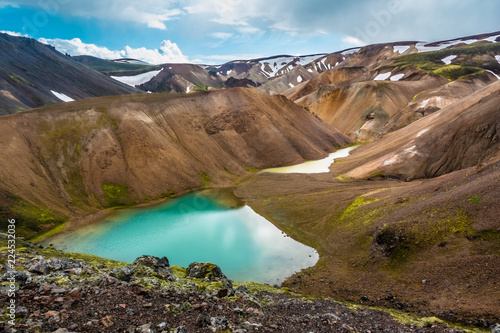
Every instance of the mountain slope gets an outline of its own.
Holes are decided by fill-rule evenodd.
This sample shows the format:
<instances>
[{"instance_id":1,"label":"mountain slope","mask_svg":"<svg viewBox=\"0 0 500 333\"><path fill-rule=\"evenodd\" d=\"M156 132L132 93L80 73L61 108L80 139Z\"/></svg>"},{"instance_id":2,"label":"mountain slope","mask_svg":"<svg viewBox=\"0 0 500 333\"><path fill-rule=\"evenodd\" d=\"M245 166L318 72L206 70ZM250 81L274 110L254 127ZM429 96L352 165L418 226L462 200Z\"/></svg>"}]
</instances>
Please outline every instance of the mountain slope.
<instances>
[{"instance_id":1,"label":"mountain slope","mask_svg":"<svg viewBox=\"0 0 500 333\"><path fill-rule=\"evenodd\" d=\"M258 169L287 165L324 157L336 147L350 142L348 138L282 96L270 96L253 89L236 88L212 92L183 95L147 94L102 98L73 102L3 117L0 123L0 136L6 147L1 155L0 192L3 215L17 215L20 219L19 232L30 233L52 227L66 218L80 216L108 207L147 201L208 186L232 186L236 180Z\"/></svg>"},{"instance_id":2,"label":"mountain slope","mask_svg":"<svg viewBox=\"0 0 500 333\"><path fill-rule=\"evenodd\" d=\"M499 159L500 136L500 80L450 105L397 131L391 133L371 144L360 149L344 162L338 172L345 172L344 177L363 178L368 178L374 175L380 175L402 179L409 179L434 177L483 163L490 163Z\"/></svg>"},{"instance_id":3,"label":"mountain slope","mask_svg":"<svg viewBox=\"0 0 500 333\"><path fill-rule=\"evenodd\" d=\"M15 37L5 34L0 34L0 115L17 112L25 109L58 103L64 100L77 99L110 95L126 94L137 92L137 90L118 82L75 61L71 57L63 55L51 47L40 43L32 39L21 37Z\"/></svg>"},{"instance_id":4,"label":"mountain slope","mask_svg":"<svg viewBox=\"0 0 500 333\"><path fill-rule=\"evenodd\" d=\"M370 141L385 133L402 127L498 80L500 72L500 64L497 59L500 48L500 43L496 42L500 34L498 32L449 41L430 43L405 42L370 45L343 56L343 60L332 69L320 74L311 80L298 86L283 92L287 97L308 108L323 119L343 132L359 140Z\"/></svg>"}]
</instances>

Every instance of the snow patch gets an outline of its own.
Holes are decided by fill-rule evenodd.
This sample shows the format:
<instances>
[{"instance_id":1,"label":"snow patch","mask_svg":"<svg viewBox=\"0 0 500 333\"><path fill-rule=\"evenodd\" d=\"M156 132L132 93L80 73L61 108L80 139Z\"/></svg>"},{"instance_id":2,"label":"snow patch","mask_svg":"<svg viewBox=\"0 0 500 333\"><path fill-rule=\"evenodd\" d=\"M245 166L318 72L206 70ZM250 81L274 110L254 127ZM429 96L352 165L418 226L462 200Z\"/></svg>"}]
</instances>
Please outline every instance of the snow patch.
<instances>
[{"instance_id":1,"label":"snow patch","mask_svg":"<svg viewBox=\"0 0 500 333\"><path fill-rule=\"evenodd\" d=\"M420 52L428 52L441 50L451 46L463 43L468 44L466 45L471 44L478 41L477 39L471 39L467 40L457 40L445 42L439 44L435 46L425 46L429 44L429 43L424 42L420 42L415 45L419 53Z\"/></svg>"},{"instance_id":2,"label":"snow patch","mask_svg":"<svg viewBox=\"0 0 500 333\"><path fill-rule=\"evenodd\" d=\"M226 73L226 75L229 75L232 71L233 70L228 70Z\"/></svg>"},{"instance_id":3,"label":"snow patch","mask_svg":"<svg viewBox=\"0 0 500 333\"><path fill-rule=\"evenodd\" d=\"M152 71L133 76L111 76L111 78L131 86L134 87L150 81L151 79L160 73L163 69L163 68L157 71Z\"/></svg>"},{"instance_id":4,"label":"snow patch","mask_svg":"<svg viewBox=\"0 0 500 333\"><path fill-rule=\"evenodd\" d=\"M308 72L313 73L313 70L309 68L310 69L307 69Z\"/></svg>"},{"instance_id":5,"label":"snow patch","mask_svg":"<svg viewBox=\"0 0 500 333\"><path fill-rule=\"evenodd\" d=\"M391 76L391 72L387 72L387 73L378 74L374 79L375 80L385 80Z\"/></svg>"},{"instance_id":6,"label":"snow patch","mask_svg":"<svg viewBox=\"0 0 500 333\"><path fill-rule=\"evenodd\" d=\"M394 53L395 52L399 52L397 53L402 54L407 51L410 47L411 46L393 46Z\"/></svg>"},{"instance_id":7,"label":"snow patch","mask_svg":"<svg viewBox=\"0 0 500 333\"><path fill-rule=\"evenodd\" d=\"M186 91L186 93L190 93L191 91L191 87L189 86L187 86Z\"/></svg>"},{"instance_id":8,"label":"snow patch","mask_svg":"<svg viewBox=\"0 0 500 333\"><path fill-rule=\"evenodd\" d=\"M490 70L485 70L488 72L492 74L498 79L500 79L500 75L499 77L497 74Z\"/></svg>"},{"instance_id":9,"label":"snow patch","mask_svg":"<svg viewBox=\"0 0 500 333\"><path fill-rule=\"evenodd\" d=\"M291 83L289 83L289 86L292 88L295 86Z\"/></svg>"},{"instance_id":10,"label":"snow patch","mask_svg":"<svg viewBox=\"0 0 500 333\"><path fill-rule=\"evenodd\" d=\"M357 52L362 48L356 48L354 49L345 51L340 54L344 55L347 55L352 54Z\"/></svg>"},{"instance_id":11,"label":"snow patch","mask_svg":"<svg viewBox=\"0 0 500 333\"><path fill-rule=\"evenodd\" d=\"M398 74L390 77L390 80L393 81L398 81L402 78L403 78L405 74L403 73L399 74Z\"/></svg>"},{"instance_id":12,"label":"snow patch","mask_svg":"<svg viewBox=\"0 0 500 333\"><path fill-rule=\"evenodd\" d=\"M426 129L419 131L416 137L419 137L428 131L430 129Z\"/></svg>"},{"instance_id":13,"label":"snow patch","mask_svg":"<svg viewBox=\"0 0 500 333\"><path fill-rule=\"evenodd\" d=\"M74 99L62 93L61 93L51 90L51 93L55 95L56 97L64 102L69 102L74 101Z\"/></svg>"},{"instance_id":14,"label":"snow patch","mask_svg":"<svg viewBox=\"0 0 500 333\"><path fill-rule=\"evenodd\" d=\"M456 55L451 55L447 57L446 57L440 60L443 62L447 65L451 64L452 60L456 58L458 56Z\"/></svg>"},{"instance_id":15,"label":"snow patch","mask_svg":"<svg viewBox=\"0 0 500 333\"><path fill-rule=\"evenodd\" d=\"M495 35L497 36L492 36L482 40L485 40L483 41L495 42L496 38L500 37L500 35Z\"/></svg>"},{"instance_id":16,"label":"snow patch","mask_svg":"<svg viewBox=\"0 0 500 333\"><path fill-rule=\"evenodd\" d=\"M500 55L496 55L495 58L500 65Z\"/></svg>"},{"instance_id":17,"label":"snow patch","mask_svg":"<svg viewBox=\"0 0 500 333\"><path fill-rule=\"evenodd\" d=\"M420 104L420 108L425 108L429 102L430 100L430 98L425 100Z\"/></svg>"},{"instance_id":18,"label":"snow patch","mask_svg":"<svg viewBox=\"0 0 500 333\"><path fill-rule=\"evenodd\" d=\"M303 79L300 74L297 78L297 82L299 83L303 81Z\"/></svg>"}]
</instances>

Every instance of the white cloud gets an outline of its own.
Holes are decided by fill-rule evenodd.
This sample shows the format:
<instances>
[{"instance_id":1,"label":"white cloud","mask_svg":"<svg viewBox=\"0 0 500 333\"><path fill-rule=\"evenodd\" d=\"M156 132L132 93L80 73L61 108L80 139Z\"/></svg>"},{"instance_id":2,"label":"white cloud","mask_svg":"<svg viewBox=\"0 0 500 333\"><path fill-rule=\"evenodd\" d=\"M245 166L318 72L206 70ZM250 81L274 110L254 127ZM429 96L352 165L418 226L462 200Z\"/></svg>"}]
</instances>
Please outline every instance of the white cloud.
<instances>
[{"instance_id":1,"label":"white cloud","mask_svg":"<svg viewBox=\"0 0 500 333\"><path fill-rule=\"evenodd\" d=\"M363 41L355 37L349 36L348 36L344 38L343 37L342 41L347 44L354 46L362 46L367 44Z\"/></svg>"},{"instance_id":2,"label":"white cloud","mask_svg":"<svg viewBox=\"0 0 500 333\"><path fill-rule=\"evenodd\" d=\"M4 33L12 36L19 37L29 37L29 35L11 31L1 30L0 33Z\"/></svg>"},{"instance_id":3,"label":"white cloud","mask_svg":"<svg viewBox=\"0 0 500 333\"><path fill-rule=\"evenodd\" d=\"M188 57L183 55L177 44L165 39L160 45L160 49L146 49L145 47L137 48L133 48L129 46L125 46L122 50L110 50L106 47L98 46L94 44L87 44L76 38L70 40L58 39L50 39L40 38L39 41L45 44L53 45L58 51L72 55L88 55L106 59L132 58L141 60L151 64L174 63L185 63L189 62Z\"/></svg>"},{"instance_id":4,"label":"white cloud","mask_svg":"<svg viewBox=\"0 0 500 333\"><path fill-rule=\"evenodd\" d=\"M38 8L51 16L62 14L79 17L88 18L95 18L107 20L117 20L142 24L150 28L159 29L163 30L167 29L166 22L176 18L185 13L182 9L172 8L177 4L178 0L165 0L161 1L153 0L143 0L139 1L133 0L95 0L75 1L61 0L51 1L29 0L18 0L14 1L0 1L0 6L3 2L16 6L25 5Z\"/></svg>"},{"instance_id":5,"label":"white cloud","mask_svg":"<svg viewBox=\"0 0 500 333\"><path fill-rule=\"evenodd\" d=\"M229 38L233 36L234 35L233 33L219 32L215 32L210 34L209 35L215 38L216 38L224 40Z\"/></svg>"}]
</instances>

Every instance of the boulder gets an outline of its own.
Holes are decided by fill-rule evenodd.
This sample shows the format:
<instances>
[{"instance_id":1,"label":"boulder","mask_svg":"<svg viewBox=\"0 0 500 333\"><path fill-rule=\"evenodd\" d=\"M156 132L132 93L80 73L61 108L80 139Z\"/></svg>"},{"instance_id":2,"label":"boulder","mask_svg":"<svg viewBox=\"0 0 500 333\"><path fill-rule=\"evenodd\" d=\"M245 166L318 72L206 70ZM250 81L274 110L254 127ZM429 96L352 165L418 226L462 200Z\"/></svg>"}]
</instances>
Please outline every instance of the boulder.
<instances>
[{"instance_id":1,"label":"boulder","mask_svg":"<svg viewBox=\"0 0 500 333\"><path fill-rule=\"evenodd\" d=\"M160 258L153 256L148 255L144 255L137 258L133 263L134 266L143 266L151 268L155 272L161 276L165 278L173 279L176 280L172 270L170 267L168 259L165 257Z\"/></svg>"}]
</instances>

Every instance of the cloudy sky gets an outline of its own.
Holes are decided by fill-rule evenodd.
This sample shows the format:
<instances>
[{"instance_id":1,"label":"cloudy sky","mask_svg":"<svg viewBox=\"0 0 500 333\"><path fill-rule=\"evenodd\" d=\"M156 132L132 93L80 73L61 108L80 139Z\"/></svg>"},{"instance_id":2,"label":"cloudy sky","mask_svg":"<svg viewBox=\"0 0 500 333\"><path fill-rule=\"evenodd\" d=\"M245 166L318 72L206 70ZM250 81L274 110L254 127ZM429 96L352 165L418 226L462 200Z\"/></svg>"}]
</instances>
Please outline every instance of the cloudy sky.
<instances>
[{"instance_id":1,"label":"cloudy sky","mask_svg":"<svg viewBox=\"0 0 500 333\"><path fill-rule=\"evenodd\" d=\"M155 63L175 62L220 63L230 60L253 58L281 54L307 54L333 52L355 46L379 42L410 40L435 41L500 30L500 0L494 0L331 0L126 0L0 0L0 30L29 36L55 46L61 51L74 55L88 54L104 58L132 57Z\"/></svg>"}]
</instances>

